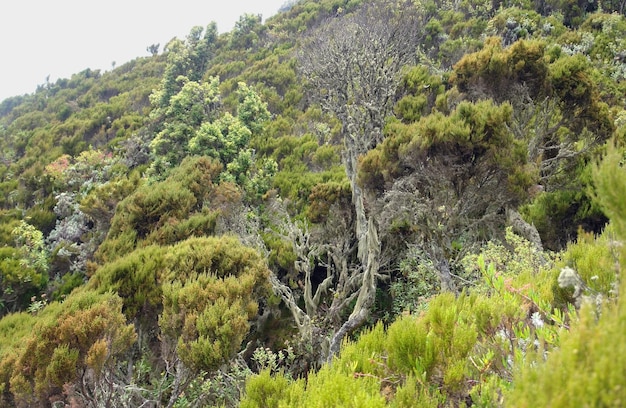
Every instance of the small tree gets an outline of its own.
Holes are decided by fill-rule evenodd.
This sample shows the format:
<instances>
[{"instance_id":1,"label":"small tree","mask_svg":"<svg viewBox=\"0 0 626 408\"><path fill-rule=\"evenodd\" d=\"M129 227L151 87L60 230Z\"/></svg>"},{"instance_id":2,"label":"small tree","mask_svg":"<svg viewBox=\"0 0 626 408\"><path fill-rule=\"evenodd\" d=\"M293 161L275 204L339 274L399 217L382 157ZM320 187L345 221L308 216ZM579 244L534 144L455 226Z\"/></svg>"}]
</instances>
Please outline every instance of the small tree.
<instances>
[{"instance_id":1,"label":"small tree","mask_svg":"<svg viewBox=\"0 0 626 408\"><path fill-rule=\"evenodd\" d=\"M245 246L234 236L190 238L171 246L152 245L137 249L120 258L108 263L96 271L89 283L90 288L99 292L115 291L123 300L125 313L128 319L136 323L140 340L159 353L148 354L148 358L158 361L152 382L143 385L146 389L142 394L146 404L159 402L171 408L190 384L199 377L205 379L238 354L244 347L243 340L249 335L259 309L259 304L269 291L266 261L253 249Z\"/></svg>"},{"instance_id":2,"label":"small tree","mask_svg":"<svg viewBox=\"0 0 626 408\"><path fill-rule=\"evenodd\" d=\"M276 232L283 239L290 243L295 257L294 266L298 286L302 292L295 294L291 287L280 281L274 273L270 277L273 289L280 296L291 313L302 340L319 351L314 357L322 361L329 356L330 338L327 334L344 324L344 317L359 294L359 287L361 283L361 273L352 269L359 266L350 265L355 251L353 229L353 219L350 208L332 205L322 228L309 226L306 222L294 219L290 217L283 202L276 200L271 203L269 209Z\"/></svg>"},{"instance_id":3,"label":"small tree","mask_svg":"<svg viewBox=\"0 0 626 408\"><path fill-rule=\"evenodd\" d=\"M147 47L146 50L148 52L154 57L154 56L158 55L160 44L158 43L154 44L152 44Z\"/></svg>"},{"instance_id":4,"label":"small tree","mask_svg":"<svg viewBox=\"0 0 626 408\"><path fill-rule=\"evenodd\" d=\"M32 301L31 297L40 295L45 288L48 281L48 255L43 237L43 233L33 226L22 220L11 232L15 247L5 246L0 249L0 315L25 309Z\"/></svg>"},{"instance_id":5,"label":"small tree","mask_svg":"<svg viewBox=\"0 0 626 408\"><path fill-rule=\"evenodd\" d=\"M218 77L212 77L206 82L189 81L185 76L178 79L185 84L180 92L171 97L169 105L163 112L164 127L152 141L150 145L153 161L149 171L153 178L160 179L167 175L171 169L181 163L186 156L193 155L209 156L222 162L224 171L220 177L224 181L232 182L240 186L253 201L264 193L270 188L269 180L277 171L276 163L271 159L258 160L253 149L249 147L251 138L261 133L270 116L267 106L253 89L240 81L237 92L239 101L236 116L222 110Z\"/></svg>"},{"instance_id":6,"label":"small tree","mask_svg":"<svg viewBox=\"0 0 626 408\"><path fill-rule=\"evenodd\" d=\"M166 108L169 105L171 97L180 91L182 85L177 82L180 76L188 77L191 81L197 81L201 80L211 59L212 59L218 34L216 22L211 22L204 31L199 25L192 28L185 41L178 39L174 39L166 45L164 51L167 55L167 65L159 89L154 92L150 98L152 103L158 110L152 113L152 117L159 117L160 113L158 109Z\"/></svg>"},{"instance_id":7,"label":"small tree","mask_svg":"<svg viewBox=\"0 0 626 408\"><path fill-rule=\"evenodd\" d=\"M194 136L199 127L206 122L210 122L216 119L221 108L219 88L219 78L213 77L205 82L199 83L182 76L176 79L183 84L181 90L171 97L166 108L162 109L163 128L155 137L150 144L153 161L151 168L152 175L165 175L169 169L179 164L185 156L189 154L189 142Z\"/></svg>"},{"instance_id":8,"label":"small tree","mask_svg":"<svg viewBox=\"0 0 626 408\"><path fill-rule=\"evenodd\" d=\"M456 284L452 278L451 262L459 259L478 242L494 235L506 223L505 210L516 207L533 179L533 174L526 165L526 145L515 138L508 128L512 113L511 105L495 105L489 100L473 104L464 101L448 116L436 112L410 125L395 123L389 126L387 139L377 148L366 155L362 161L360 178L366 190L375 191L380 198L377 207L384 239L390 242L399 238L418 245L428 256L435 267L443 290L456 291Z\"/></svg>"},{"instance_id":9,"label":"small tree","mask_svg":"<svg viewBox=\"0 0 626 408\"><path fill-rule=\"evenodd\" d=\"M499 102L509 101L513 104L514 112L511 128L517 138L528 143L529 160L538 164L541 184L550 190L570 185L577 177L571 177L573 171L588 159L591 154L611 136L614 128L609 117L608 107L600 100L596 86L592 80L591 65L583 55L563 56L550 63L546 51L546 44L539 40L521 40L504 49L499 37L488 38L482 51L465 55L454 67L452 82L472 100L491 98Z\"/></svg>"}]
</instances>

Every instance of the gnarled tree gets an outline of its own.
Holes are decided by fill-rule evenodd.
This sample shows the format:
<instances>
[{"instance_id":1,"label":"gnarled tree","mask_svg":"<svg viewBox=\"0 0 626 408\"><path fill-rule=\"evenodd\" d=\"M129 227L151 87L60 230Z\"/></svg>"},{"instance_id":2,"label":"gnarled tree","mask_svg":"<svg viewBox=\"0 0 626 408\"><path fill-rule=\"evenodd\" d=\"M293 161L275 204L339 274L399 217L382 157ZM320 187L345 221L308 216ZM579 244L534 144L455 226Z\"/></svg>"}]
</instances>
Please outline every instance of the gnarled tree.
<instances>
[{"instance_id":1,"label":"gnarled tree","mask_svg":"<svg viewBox=\"0 0 626 408\"><path fill-rule=\"evenodd\" d=\"M506 222L506 209L515 208L524 195L526 188L533 182L533 172L527 167L526 143L515 139L508 127L513 110L509 104L496 105L491 101L483 101L475 104L464 101L449 115L433 113L412 124L393 123L387 128L388 138L378 147L363 158L359 176L365 189L376 192L379 199L377 204L382 233L391 239L400 236L415 245L426 254L436 269L442 290L456 291L456 284L452 276L451 265L476 243L493 236Z\"/></svg>"},{"instance_id":2,"label":"gnarled tree","mask_svg":"<svg viewBox=\"0 0 626 408\"><path fill-rule=\"evenodd\" d=\"M382 128L394 105L396 92L403 68L408 64L415 62L419 40L420 19L411 2L386 1L363 5L352 14L336 16L321 24L298 54L299 73L313 91L310 95L311 102L319 103L324 110L335 115L341 121L343 146L342 159L352 191L352 203L355 215L356 265L350 265L346 280L357 283L344 292L334 292L335 297L355 300L348 320L336 324L332 329L328 355L333 356L339 349L340 344L345 335L362 324L367 317L374 300L379 273L380 243L376 224L372 216L367 211L366 197L357 183L357 159L383 140ZM275 281L277 291L287 303L293 294ZM332 278L333 285L341 285L339 278ZM300 313L294 307L292 313L296 316Z\"/></svg>"},{"instance_id":3,"label":"gnarled tree","mask_svg":"<svg viewBox=\"0 0 626 408\"><path fill-rule=\"evenodd\" d=\"M553 249L558 249L582 224L585 228L598 229L606 221L590 202L584 180L589 178L581 175L613 132L614 128L607 104L602 101L600 89L594 79L594 69L588 59L582 54L550 56L545 42L537 40L520 40L507 47L503 47L500 37L486 39L483 50L465 55L455 66L450 81L471 100L491 98L499 102L507 100L513 105L513 119L509 125L517 139L526 141L528 148L528 160L535 165L539 175L537 188L546 193L539 196L533 205L535 214L530 217L540 231L545 244Z\"/></svg>"}]
</instances>

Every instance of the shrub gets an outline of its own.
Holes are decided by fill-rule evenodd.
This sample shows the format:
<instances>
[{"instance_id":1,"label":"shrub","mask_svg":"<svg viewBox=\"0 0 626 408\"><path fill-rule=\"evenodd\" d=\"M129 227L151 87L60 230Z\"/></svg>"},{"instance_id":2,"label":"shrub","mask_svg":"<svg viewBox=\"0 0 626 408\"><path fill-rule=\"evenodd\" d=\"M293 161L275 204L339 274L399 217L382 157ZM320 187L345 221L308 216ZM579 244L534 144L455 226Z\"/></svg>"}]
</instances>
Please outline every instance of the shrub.
<instances>
[{"instance_id":1,"label":"shrub","mask_svg":"<svg viewBox=\"0 0 626 408\"><path fill-rule=\"evenodd\" d=\"M9 382L5 385L18 404L34 404L47 402L49 397L61 393L65 384L78 384L81 389L93 391L98 380L105 370L114 368L117 363L117 359L125 353L136 338L133 326L126 324L126 320L121 312L122 302L118 296L110 293L98 294L88 291L81 291L70 296L63 305L53 304L43 311L32 331L22 338L22 345L16 349L17 354L6 353L2 357L4 362L10 360L14 363Z\"/></svg>"},{"instance_id":2,"label":"shrub","mask_svg":"<svg viewBox=\"0 0 626 408\"><path fill-rule=\"evenodd\" d=\"M581 406L620 406L626 399L626 389L623 385L626 381L626 347L621 339L626 329L626 299L622 296L615 302L605 302L600 309L592 302L583 303L578 320L573 323L569 332L561 336L560 348L548 354L544 360L541 355L521 366L513 379L513 387L505 396L506 405L519 407L549 405L554 407ZM625 171L621 164L622 155L616 153L614 148L609 147L609 153L594 170L594 181L597 188L596 199L610 218L612 226L609 230L615 232L614 236L610 233L605 234L610 240L626 238L626 209L624 198L626 194ZM601 238L592 243L590 236L583 236L583 240L571 246L565 258L577 264L584 275L598 276L599 289L610 287L609 282L601 277L615 275L614 265L609 266L609 271L604 271L606 260L617 257L620 282L619 292L623 294L626 287L622 266L626 253L621 244L617 247ZM591 254L586 253L581 248L587 248ZM598 264L590 260L597 259Z\"/></svg>"}]
</instances>

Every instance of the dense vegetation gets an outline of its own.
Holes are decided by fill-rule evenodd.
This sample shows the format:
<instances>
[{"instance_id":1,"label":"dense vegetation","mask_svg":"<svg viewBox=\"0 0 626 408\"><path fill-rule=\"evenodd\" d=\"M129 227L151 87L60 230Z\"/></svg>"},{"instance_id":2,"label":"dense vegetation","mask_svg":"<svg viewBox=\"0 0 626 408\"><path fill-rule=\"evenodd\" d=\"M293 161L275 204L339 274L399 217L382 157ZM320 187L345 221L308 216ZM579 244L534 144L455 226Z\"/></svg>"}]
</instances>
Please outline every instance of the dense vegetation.
<instances>
[{"instance_id":1,"label":"dense vegetation","mask_svg":"<svg viewBox=\"0 0 626 408\"><path fill-rule=\"evenodd\" d=\"M0 406L302 407L309 406L477 406L620 406L626 398L625 301L626 177L624 168L626 124L626 19L622 3L591 1L304 0L287 2L279 14L263 23L259 15L243 15L230 33L219 34L215 23L192 28L186 38L147 47L150 54L107 72L87 70L0 103Z\"/></svg>"}]
</instances>

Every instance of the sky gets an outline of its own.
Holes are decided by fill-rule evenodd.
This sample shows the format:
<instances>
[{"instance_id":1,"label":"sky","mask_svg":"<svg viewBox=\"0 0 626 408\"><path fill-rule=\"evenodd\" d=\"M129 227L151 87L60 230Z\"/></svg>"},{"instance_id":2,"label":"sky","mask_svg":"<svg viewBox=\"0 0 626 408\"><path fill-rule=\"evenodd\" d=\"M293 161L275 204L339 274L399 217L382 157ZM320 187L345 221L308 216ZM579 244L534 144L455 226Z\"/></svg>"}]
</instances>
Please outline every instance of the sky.
<instances>
[{"instance_id":1,"label":"sky","mask_svg":"<svg viewBox=\"0 0 626 408\"><path fill-rule=\"evenodd\" d=\"M0 101L8 97L31 93L49 77L50 83L88 69L111 70L113 62L119 66L135 58L149 55L145 48L153 44L160 44L160 49L173 38L184 38L195 25L205 27L212 21L216 22L220 33L230 31L243 13L261 14L264 21L276 13L287 0L102 0L26 0L6 1L0 2Z\"/></svg>"}]
</instances>

